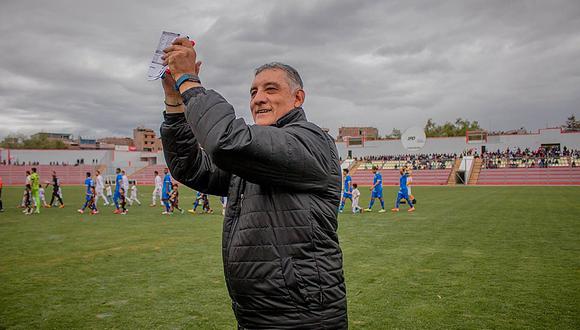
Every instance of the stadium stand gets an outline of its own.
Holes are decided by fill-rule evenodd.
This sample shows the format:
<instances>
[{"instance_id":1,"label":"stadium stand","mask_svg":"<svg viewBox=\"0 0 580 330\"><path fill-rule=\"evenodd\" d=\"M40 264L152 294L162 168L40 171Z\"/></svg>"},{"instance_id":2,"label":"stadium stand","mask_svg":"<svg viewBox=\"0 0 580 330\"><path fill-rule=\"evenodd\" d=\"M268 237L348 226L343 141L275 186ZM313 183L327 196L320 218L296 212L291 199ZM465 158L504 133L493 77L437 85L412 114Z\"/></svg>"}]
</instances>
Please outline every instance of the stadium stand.
<instances>
[{"instance_id":1,"label":"stadium stand","mask_svg":"<svg viewBox=\"0 0 580 330\"><path fill-rule=\"evenodd\" d=\"M482 169L477 182L478 185L580 185L580 167L558 167L536 168L504 168L495 169L483 168Z\"/></svg>"},{"instance_id":2,"label":"stadium stand","mask_svg":"<svg viewBox=\"0 0 580 330\"><path fill-rule=\"evenodd\" d=\"M478 185L580 185L580 169L578 166L580 159L580 152L577 150L570 150L565 147L561 151L557 149L548 149L540 148L534 151L527 149L522 149L499 151L482 154L482 167L477 180Z\"/></svg>"},{"instance_id":3,"label":"stadium stand","mask_svg":"<svg viewBox=\"0 0 580 330\"><path fill-rule=\"evenodd\" d=\"M413 171L413 185L446 185L452 168L448 169L420 170ZM353 182L363 186L368 186L372 184L373 174L371 170L362 169L364 170L358 170L351 174ZM399 179L400 175L398 170L390 169L386 170L379 170L383 178L383 186L395 186L399 185Z\"/></svg>"},{"instance_id":4,"label":"stadium stand","mask_svg":"<svg viewBox=\"0 0 580 330\"><path fill-rule=\"evenodd\" d=\"M36 167L43 185L52 178L52 172L56 170L57 176L62 184L81 184L86 177L86 172L94 172L99 166L85 165L72 166L54 165L44 165L0 165L0 175L3 179L4 184L9 185L24 185L26 180L26 171L31 169L32 167Z\"/></svg>"},{"instance_id":5,"label":"stadium stand","mask_svg":"<svg viewBox=\"0 0 580 330\"><path fill-rule=\"evenodd\" d=\"M159 175L163 177L164 169L168 166L164 165L151 165L143 168L139 170L128 176L129 180L134 180L137 184L142 185L154 185L154 171L158 171Z\"/></svg>"}]
</instances>

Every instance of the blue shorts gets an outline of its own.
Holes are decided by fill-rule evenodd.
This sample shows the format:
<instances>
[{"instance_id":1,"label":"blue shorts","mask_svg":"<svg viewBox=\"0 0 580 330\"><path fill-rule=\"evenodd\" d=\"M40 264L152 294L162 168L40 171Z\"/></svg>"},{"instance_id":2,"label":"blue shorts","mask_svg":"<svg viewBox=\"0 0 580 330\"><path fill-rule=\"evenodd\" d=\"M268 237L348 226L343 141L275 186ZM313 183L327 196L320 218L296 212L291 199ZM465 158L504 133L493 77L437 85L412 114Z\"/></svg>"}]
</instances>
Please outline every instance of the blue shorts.
<instances>
[{"instance_id":1,"label":"blue shorts","mask_svg":"<svg viewBox=\"0 0 580 330\"><path fill-rule=\"evenodd\" d=\"M116 200L120 198L120 193L119 191L115 191L114 196L113 194L113 199Z\"/></svg>"},{"instance_id":2,"label":"blue shorts","mask_svg":"<svg viewBox=\"0 0 580 330\"><path fill-rule=\"evenodd\" d=\"M352 199L352 193L344 192L343 194L343 198L348 198Z\"/></svg>"},{"instance_id":3,"label":"blue shorts","mask_svg":"<svg viewBox=\"0 0 580 330\"><path fill-rule=\"evenodd\" d=\"M408 191L399 191L398 193L398 197L397 197L399 200L404 198L405 200L409 201L410 199L409 194L408 196Z\"/></svg>"},{"instance_id":4,"label":"blue shorts","mask_svg":"<svg viewBox=\"0 0 580 330\"><path fill-rule=\"evenodd\" d=\"M170 195L166 193L162 193L162 200L168 200L170 197Z\"/></svg>"},{"instance_id":5,"label":"blue shorts","mask_svg":"<svg viewBox=\"0 0 580 330\"><path fill-rule=\"evenodd\" d=\"M90 201L92 199L92 195L86 195L86 201Z\"/></svg>"},{"instance_id":6,"label":"blue shorts","mask_svg":"<svg viewBox=\"0 0 580 330\"><path fill-rule=\"evenodd\" d=\"M382 198L383 196L383 192L382 190L378 191L373 190L371 196L371 198Z\"/></svg>"}]
</instances>

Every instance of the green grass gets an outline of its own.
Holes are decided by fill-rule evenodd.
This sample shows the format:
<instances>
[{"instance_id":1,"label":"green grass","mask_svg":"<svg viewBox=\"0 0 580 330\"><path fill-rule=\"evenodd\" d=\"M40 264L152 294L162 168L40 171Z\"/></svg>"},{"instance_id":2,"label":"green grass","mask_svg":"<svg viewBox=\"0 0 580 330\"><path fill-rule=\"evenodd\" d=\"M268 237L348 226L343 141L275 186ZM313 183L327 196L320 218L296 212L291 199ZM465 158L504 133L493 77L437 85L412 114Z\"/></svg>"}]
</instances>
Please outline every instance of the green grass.
<instances>
[{"instance_id":1,"label":"green grass","mask_svg":"<svg viewBox=\"0 0 580 330\"><path fill-rule=\"evenodd\" d=\"M543 329L580 329L580 187L415 187L413 191L419 202L416 213L408 214L404 205L398 214L376 212L353 215L345 213L340 216L339 234L343 251L348 294L349 321L352 329L416 329L420 328L469 329L475 328L494 329L532 328ZM82 187L66 187L64 193L67 207L63 209L43 209L41 215L25 216L16 208L22 192L21 188L4 188L2 194L6 212L0 214L0 328L162 328L235 329L235 323L223 278L221 255L221 215L185 215L161 216L159 208L133 207L127 216L113 215L110 208L101 208L102 214L95 216L77 214L76 210L82 203ZM194 193L182 190L182 206L189 207ZM390 187L385 189L389 209L395 196L395 189ZM140 198L147 205L150 200L150 189L142 188ZM362 206L368 204L368 191L363 187ZM216 198L212 203L218 214L222 210Z\"/></svg>"}]
</instances>

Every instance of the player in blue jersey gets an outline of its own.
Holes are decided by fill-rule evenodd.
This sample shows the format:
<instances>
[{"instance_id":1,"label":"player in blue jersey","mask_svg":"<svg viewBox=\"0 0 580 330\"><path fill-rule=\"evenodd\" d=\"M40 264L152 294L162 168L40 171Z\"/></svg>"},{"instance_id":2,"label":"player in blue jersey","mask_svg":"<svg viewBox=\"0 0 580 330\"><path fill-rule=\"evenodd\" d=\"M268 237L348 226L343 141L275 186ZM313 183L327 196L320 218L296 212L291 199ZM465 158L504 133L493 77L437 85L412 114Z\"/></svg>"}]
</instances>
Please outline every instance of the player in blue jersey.
<instances>
[{"instance_id":1,"label":"player in blue jersey","mask_svg":"<svg viewBox=\"0 0 580 330\"><path fill-rule=\"evenodd\" d=\"M123 176L120 168L117 168L116 171L115 187L115 191L113 196L113 200L116 208L113 213L118 214L119 214L123 211L120 210L119 202L120 196L120 189L122 188L123 182Z\"/></svg>"},{"instance_id":2,"label":"player in blue jersey","mask_svg":"<svg viewBox=\"0 0 580 330\"><path fill-rule=\"evenodd\" d=\"M95 189L94 182L91 177L91 173L87 171L86 176L86 178L84 183L86 186L85 202L82 208L77 211L83 215L85 208L89 207L91 210L91 214L96 214L99 212L98 211L95 204Z\"/></svg>"},{"instance_id":3,"label":"player in blue jersey","mask_svg":"<svg viewBox=\"0 0 580 330\"><path fill-rule=\"evenodd\" d=\"M398 193L397 198L395 205L395 208L391 209L391 211L396 212L400 211L399 210L399 205L400 205L402 198L406 200L410 207L411 208L407 211L412 213L415 209L413 205L412 199L409 197L408 188L408 174L403 167L400 171L400 189Z\"/></svg>"},{"instance_id":4,"label":"player in blue jersey","mask_svg":"<svg viewBox=\"0 0 580 330\"><path fill-rule=\"evenodd\" d=\"M342 213L346 202L346 199L350 199L352 205L353 200L352 199L352 179L347 168L346 167L343 171L344 184L343 185L343 192L340 205L339 208L339 212Z\"/></svg>"},{"instance_id":5,"label":"player in blue jersey","mask_svg":"<svg viewBox=\"0 0 580 330\"><path fill-rule=\"evenodd\" d=\"M161 213L164 214L171 214L171 205L169 200L172 189L172 183L171 176L170 176L168 168L164 168L164 176L162 190L162 202L165 208L165 210Z\"/></svg>"},{"instance_id":6,"label":"player in blue jersey","mask_svg":"<svg viewBox=\"0 0 580 330\"><path fill-rule=\"evenodd\" d=\"M379 214L385 212L384 206L383 193L383 188L382 175L378 170L377 166L373 166L372 171L374 175L373 180L373 184L370 188L371 192L371 198L368 209L363 210L367 212L371 212L374 204L375 198L378 198L381 204L381 210L379 210Z\"/></svg>"}]
</instances>

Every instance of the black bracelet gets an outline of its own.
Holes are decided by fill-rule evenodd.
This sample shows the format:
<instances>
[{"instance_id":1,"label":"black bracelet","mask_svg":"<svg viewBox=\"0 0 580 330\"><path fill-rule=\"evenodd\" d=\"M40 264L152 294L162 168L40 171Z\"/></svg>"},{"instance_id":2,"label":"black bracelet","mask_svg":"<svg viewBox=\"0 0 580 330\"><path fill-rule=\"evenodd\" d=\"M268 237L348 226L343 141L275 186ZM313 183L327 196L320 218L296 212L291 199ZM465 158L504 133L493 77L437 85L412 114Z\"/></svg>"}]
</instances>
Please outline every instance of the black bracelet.
<instances>
[{"instance_id":1,"label":"black bracelet","mask_svg":"<svg viewBox=\"0 0 580 330\"><path fill-rule=\"evenodd\" d=\"M173 107L178 107L182 105L183 105L183 103L179 103L174 105L175 104L168 104L164 99L164 103L166 106Z\"/></svg>"}]
</instances>

